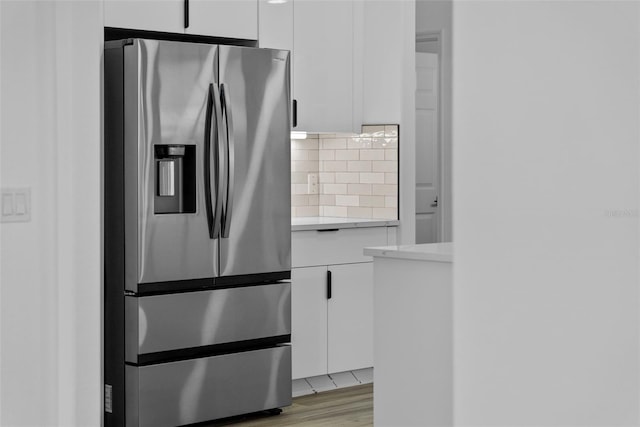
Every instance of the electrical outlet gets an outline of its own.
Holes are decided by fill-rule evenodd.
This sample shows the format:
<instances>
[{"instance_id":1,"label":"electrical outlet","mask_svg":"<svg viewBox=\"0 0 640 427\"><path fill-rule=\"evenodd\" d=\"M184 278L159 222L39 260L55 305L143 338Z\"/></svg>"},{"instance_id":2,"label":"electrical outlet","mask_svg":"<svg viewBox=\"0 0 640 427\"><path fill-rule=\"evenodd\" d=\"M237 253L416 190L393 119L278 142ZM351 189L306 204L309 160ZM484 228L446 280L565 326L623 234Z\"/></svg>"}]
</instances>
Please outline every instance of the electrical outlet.
<instances>
[{"instance_id":1,"label":"electrical outlet","mask_svg":"<svg viewBox=\"0 0 640 427\"><path fill-rule=\"evenodd\" d=\"M0 201L1 205L1 209L0 222L29 222L31 218L31 211L30 188L2 188Z\"/></svg>"},{"instance_id":2,"label":"electrical outlet","mask_svg":"<svg viewBox=\"0 0 640 427\"><path fill-rule=\"evenodd\" d=\"M318 194L318 175L316 174L308 174L308 194Z\"/></svg>"}]
</instances>

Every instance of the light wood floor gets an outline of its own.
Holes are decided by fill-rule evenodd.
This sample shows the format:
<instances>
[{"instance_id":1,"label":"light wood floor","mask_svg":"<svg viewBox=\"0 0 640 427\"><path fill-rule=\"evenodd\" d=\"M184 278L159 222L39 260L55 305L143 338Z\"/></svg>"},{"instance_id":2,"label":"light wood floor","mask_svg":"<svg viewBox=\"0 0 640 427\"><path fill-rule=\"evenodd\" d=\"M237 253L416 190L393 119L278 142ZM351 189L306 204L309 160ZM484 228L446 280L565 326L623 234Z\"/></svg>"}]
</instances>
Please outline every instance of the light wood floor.
<instances>
[{"instance_id":1,"label":"light wood floor","mask_svg":"<svg viewBox=\"0 0 640 427\"><path fill-rule=\"evenodd\" d=\"M294 398L292 406L284 408L282 414L273 416L253 415L229 419L211 425L215 426L263 427L270 426L284 427L289 426L354 426L373 426L373 384L362 385Z\"/></svg>"}]
</instances>

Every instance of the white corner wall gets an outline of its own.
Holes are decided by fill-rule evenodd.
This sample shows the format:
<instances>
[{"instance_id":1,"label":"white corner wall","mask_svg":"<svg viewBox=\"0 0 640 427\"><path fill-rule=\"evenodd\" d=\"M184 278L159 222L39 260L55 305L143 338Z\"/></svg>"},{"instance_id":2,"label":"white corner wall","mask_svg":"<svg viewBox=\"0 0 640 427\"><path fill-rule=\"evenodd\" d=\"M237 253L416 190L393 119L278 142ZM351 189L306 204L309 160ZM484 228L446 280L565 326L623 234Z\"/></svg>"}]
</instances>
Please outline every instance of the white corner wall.
<instances>
[{"instance_id":1,"label":"white corner wall","mask_svg":"<svg viewBox=\"0 0 640 427\"><path fill-rule=\"evenodd\" d=\"M101 218L100 106L102 34L102 7L99 1L52 2L46 1L1 1L0 7L0 186L31 188L31 222L0 224L0 426L99 426L101 421Z\"/></svg>"},{"instance_id":2,"label":"white corner wall","mask_svg":"<svg viewBox=\"0 0 640 427\"><path fill-rule=\"evenodd\" d=\"M640 54L639 3L606 1L497 1L455 1L453 11L453 73L454 224L456 247L454 270L455 426L630 426L639 424L638 266Z\"/></svg>"}]
</instances>

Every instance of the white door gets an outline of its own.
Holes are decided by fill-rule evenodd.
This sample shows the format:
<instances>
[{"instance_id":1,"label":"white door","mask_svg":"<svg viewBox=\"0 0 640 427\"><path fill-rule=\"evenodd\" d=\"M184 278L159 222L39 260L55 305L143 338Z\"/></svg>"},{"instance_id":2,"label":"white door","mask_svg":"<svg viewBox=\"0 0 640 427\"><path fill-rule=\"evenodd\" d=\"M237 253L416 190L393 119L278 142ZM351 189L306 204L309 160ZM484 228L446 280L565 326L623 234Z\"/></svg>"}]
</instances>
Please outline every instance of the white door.
<instances>
[{"instance_id":1,"label":"white door","mask_svg":"<svg viewBox=\"0 0 640 427\"><path fill-rule=\"evenodd\" d=\"M416 76L417 80L416 89L416 243L431 243L439 241L438 212L437 204L438 192L439 161L438 138L439 132L438 128L439 122L438 106L439 86L439 76L438 55L433 53L416 52Z\"/></svg>"}]
</instances>

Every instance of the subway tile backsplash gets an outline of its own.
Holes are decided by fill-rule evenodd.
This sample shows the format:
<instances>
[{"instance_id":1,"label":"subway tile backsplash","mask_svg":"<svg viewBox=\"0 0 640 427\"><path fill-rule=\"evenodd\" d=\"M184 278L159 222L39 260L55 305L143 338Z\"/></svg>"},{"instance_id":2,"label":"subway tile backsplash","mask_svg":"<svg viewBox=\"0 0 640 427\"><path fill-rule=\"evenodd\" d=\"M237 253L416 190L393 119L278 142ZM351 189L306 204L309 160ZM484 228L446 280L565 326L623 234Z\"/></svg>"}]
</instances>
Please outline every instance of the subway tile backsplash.
<instances>
[{"instance_id":1,"label":"subway tile backsplash","mask_svg":"<svg viewBox=\"0 0 640 427\"><path fill-rule=\"evenodd\" d=\"M292 217L325 216L354 218L397 219L398 193L398 125L364 125L361 134L309 134L306 140L292 140L292 180ZM317 185L312 184L314 177Z\"/></svg>"}]
</instances>

